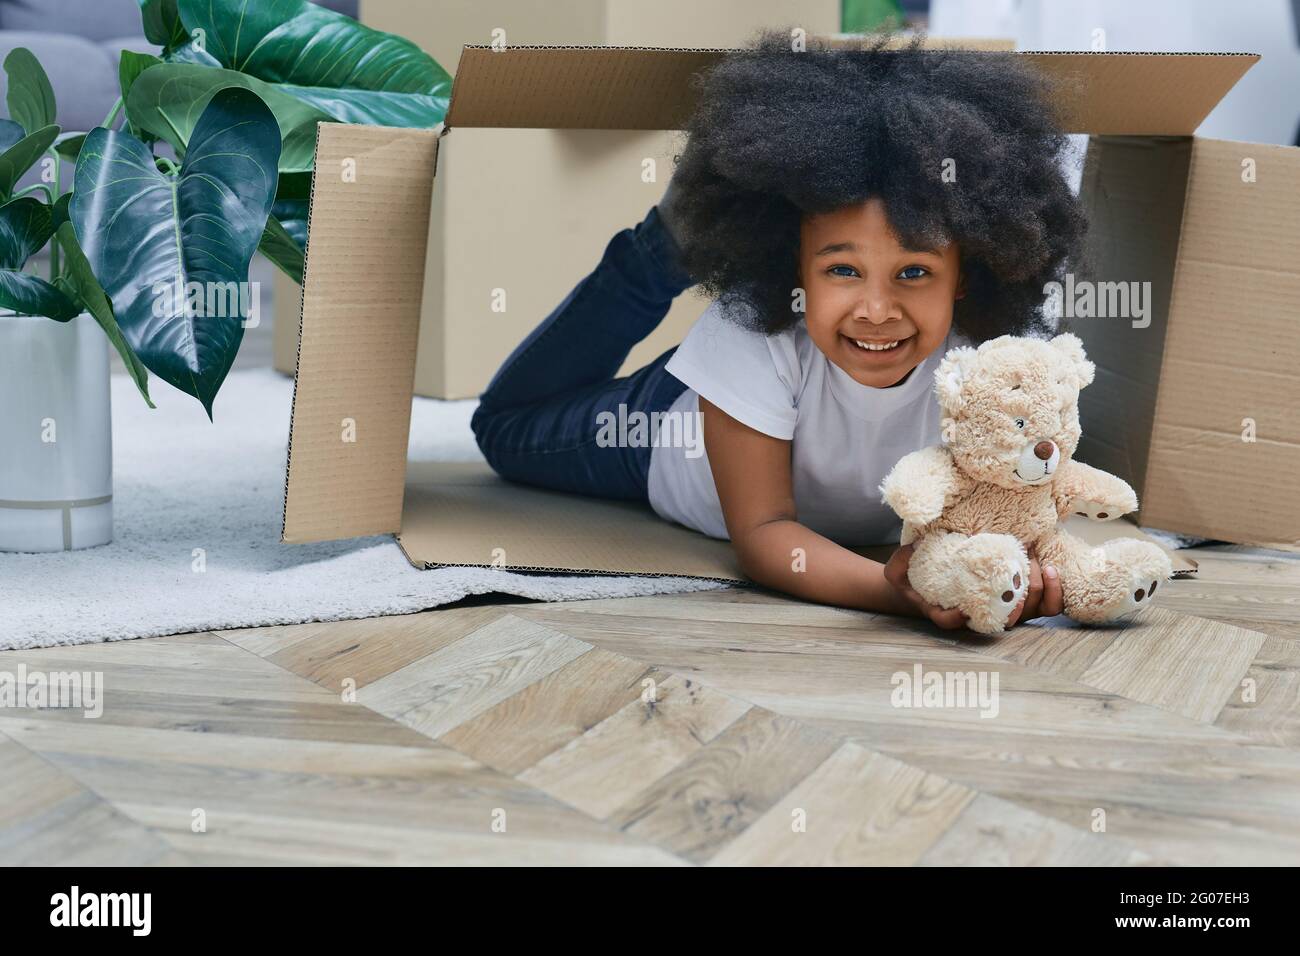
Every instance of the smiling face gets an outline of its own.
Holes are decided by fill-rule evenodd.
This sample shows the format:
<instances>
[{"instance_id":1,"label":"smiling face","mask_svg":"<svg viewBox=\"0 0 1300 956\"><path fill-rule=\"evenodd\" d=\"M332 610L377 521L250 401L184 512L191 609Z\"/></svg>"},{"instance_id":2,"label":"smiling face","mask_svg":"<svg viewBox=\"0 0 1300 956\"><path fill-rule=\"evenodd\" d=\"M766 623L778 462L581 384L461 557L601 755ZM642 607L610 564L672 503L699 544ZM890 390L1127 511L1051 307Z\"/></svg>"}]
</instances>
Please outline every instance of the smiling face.
<instances>
[{"instance_id":1,"label":"smiling face","mask_svg":"<svg viewBox=\"0 0 1300 956\"><path fill-rule=\"evenodd\" d=\"M859 383L880 389L895 385L945 341L951 326L954 301L961 296L959 252L953 243L934 250L906 250L890 227L882 201L874 199L828 213L805 216L801 227L800 274L806 297L805 325L812 340L829 359Z\"/></svg>"}]
</instances>

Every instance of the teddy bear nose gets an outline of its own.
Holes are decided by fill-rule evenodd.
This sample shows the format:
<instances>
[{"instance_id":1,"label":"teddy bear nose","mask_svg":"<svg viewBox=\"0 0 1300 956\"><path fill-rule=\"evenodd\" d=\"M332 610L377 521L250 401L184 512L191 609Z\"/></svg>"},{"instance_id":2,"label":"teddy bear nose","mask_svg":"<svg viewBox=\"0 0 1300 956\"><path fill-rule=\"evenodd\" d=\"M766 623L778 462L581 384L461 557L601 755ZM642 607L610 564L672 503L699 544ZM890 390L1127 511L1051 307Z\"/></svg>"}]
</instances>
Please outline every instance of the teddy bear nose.
<instances>
[{"instance_id":1,"label":"teddy bear nose","mask_svg":"<svg viewBox=\"0 0 1300 956\"><path fill-rule=\"evenodd\" d=\"M1050 441L1045 440L1037 443L1034 447L1034 453L1037 459L1046 461L1050 459L1055 450L1054 444Z\"/></svg>"}]
</instances>

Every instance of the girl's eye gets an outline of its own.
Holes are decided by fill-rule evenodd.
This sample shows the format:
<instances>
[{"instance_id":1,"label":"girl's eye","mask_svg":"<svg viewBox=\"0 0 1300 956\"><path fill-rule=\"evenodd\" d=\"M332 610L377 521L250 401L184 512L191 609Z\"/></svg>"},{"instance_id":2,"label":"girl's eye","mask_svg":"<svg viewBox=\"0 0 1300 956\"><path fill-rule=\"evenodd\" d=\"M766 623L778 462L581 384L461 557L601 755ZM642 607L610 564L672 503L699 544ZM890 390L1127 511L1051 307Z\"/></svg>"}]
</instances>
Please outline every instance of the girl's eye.
<instances>
[{"instance_id":1,"label":"girl's eye","mask_svg":"<svg viewBox=\"0 0 1300 956\"><path fill-rule=\"evenodd\" d=\"M1023 418L1015 418L1015 424L1018 429L1023 429L1026 423Z\"/></svg>"},{"instance_id":2,"label":"girl's eye","mask_svg":"<svg viewBox=\"0 0 1300 956\"><path fill-rule=\"evenodd\" d=\"M930 273L924 267L916 266L909 266L900 272L898 277L907 280L913 280L921 278Z\"/></svg>"},{"instance_id":3,"label":"girl's eye","mask_svg":"<svg viewBox=\"0 0 1300 956\"><path fill-rule=\"evenodd\" d=\"M827 273L843 277L857 277L858 273L853 267L846 265L837 265L829 268Z\"/></svg>"}]
</instances>

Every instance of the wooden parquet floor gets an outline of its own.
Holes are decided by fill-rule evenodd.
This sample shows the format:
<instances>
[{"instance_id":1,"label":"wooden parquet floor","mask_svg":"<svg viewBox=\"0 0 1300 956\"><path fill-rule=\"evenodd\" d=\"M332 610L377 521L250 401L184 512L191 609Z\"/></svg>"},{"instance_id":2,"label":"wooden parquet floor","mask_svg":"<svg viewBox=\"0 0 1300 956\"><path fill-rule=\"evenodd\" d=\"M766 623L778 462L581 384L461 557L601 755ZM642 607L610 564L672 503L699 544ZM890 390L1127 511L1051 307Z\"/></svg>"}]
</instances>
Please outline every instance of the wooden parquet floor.
<instances>
[{"instance_id":1,"label":"wooden parquet floor","mask_svg":"<svg viewBox=\"0 0 1300 956\"><path fill-rule=\"evenodd\" d=\"M1099 630L1035 621L994 639L934 630L922 622L816 606L749 589L570 603L472 603L402 617L257 629L0 653L0 671L91 671L103 674L104 710L97 720L61 709L0 709L0 862L18 864L917 864L1300 864L1300 556L1226 547L1195 549L1200 578L1169 583L1163 605L1126 626ZM997 694L976 702L949 696L937 706L899 706L898 693L921 676L979 681Z\"/></svg>"}]
</instances>

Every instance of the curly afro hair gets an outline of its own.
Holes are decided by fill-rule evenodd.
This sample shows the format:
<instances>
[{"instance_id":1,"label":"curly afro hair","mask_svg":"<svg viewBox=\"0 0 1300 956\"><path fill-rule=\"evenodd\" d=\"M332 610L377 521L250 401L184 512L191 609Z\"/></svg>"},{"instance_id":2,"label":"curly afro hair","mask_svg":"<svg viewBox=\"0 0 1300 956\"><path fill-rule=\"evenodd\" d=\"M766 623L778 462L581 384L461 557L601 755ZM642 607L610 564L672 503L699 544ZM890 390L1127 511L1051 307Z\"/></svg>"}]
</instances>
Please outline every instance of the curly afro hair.
<instances>
[{"instance_id":1,"label":"curly afro hair","mask_svg":"<svg viewBox=\"0 0 1300 956\"><path fill-rule=\"evenodd\" d=\"M764 33L752 48L732 53L696 80L700 95L674 175L673 207L686 267L733 320L773 335L792 326L801 316L792 310L792 292L798 285L800 218L879 197L900 241L912 248L933 248L949 241L958 243L967 294L955 303L954 324L976 343L1004 334L1043 333L1043 285L1056 278L1078 247L1086 219L1064 178L1061 160L1068 142L1054 123L1043 79L1012 54L922 50L917 41L902 49L887 49L888 37L879 37L854 50L810 42L804 52L793 52L788 33ZM943 182L945 160L955 160L955 181Z\"/></svg>"}]
</instances>

